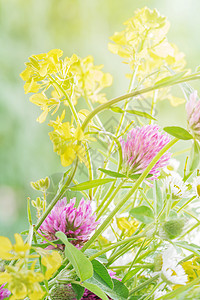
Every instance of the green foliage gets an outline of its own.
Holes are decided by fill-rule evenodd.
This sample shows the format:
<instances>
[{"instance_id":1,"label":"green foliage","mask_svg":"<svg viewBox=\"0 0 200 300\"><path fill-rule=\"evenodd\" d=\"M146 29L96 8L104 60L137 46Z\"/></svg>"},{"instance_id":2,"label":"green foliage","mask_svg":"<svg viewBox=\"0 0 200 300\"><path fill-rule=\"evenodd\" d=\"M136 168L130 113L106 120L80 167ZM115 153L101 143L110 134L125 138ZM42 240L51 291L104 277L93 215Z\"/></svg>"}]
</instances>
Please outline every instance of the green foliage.
<instances>
[{"instance_id":1,"label":"green foliage","mask_svg":"<svg viewBox=\"0 0 200 300\"><path fill-rule=\"evenodd\" d=\"M86 256L79 250L69 242L66 236L63 232L57 232L56 235L58 238L62 240L66 247L65 248L65 254L73 266L75 270L81 281L84 281L89 278L92 277L93 273L93 269L92 264Z\"/></svg>"},{"instance_id":2,"label":"green foliage","mask_svg":"<svg viewBox=\"0 0 200 300\"><path fill-rule=\"evenodd\" d=\"M183 128L176 126L172 126L170 127L164 127L166 128L162 129L171 135L179 139L186 140L194 139L193 138L193 137L188 131Z\"/></svg>"},{"instance_id":3,"label":"green foliage","mask_svg":"<svg viewBox=\"0 0 200 300\"><path fill-rule=\"evenodd\" d=\"M154 220L154 214L152 210L148 207L143 205L143 206L136 207L130 210L130 215L131 215L141 222L145 224L148 224L153 222Z\"/></svg>"}]
</instances>

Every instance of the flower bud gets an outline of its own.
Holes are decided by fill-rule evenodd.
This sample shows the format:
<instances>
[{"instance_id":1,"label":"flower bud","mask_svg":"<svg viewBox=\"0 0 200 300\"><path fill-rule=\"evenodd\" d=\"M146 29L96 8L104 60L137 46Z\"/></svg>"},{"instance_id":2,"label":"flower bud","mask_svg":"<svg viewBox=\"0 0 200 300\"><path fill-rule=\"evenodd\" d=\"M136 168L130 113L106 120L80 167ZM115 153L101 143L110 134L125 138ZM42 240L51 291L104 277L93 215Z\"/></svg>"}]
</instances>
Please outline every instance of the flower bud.
<instances>
[{"instance_id":1,"label":"flower bud","mask_svg":"<svg viewBox=\"0 0 200 300\"><path fill-rule=\"evenodd\" d=\"M72 300L76 300L76 295L73 289L70 285L66 284L58 284L54 286L50 293L50 296L52 300L58 300L65 299Z\"/></svg>"},{"instance_id":2,"label":"flower bud","mask_svg":"<svg viewBox=\"0 0 200 300\"><path fill-rule=\"evenodd\" d=\"M44 192L49 188L50 184L50 180L47 176L45 179L41 179L35 182L32 182L30 183L32 188L36 190Z\"/></svg>"},{"instance_id":3,"label":"flower bud","mask_svg":"<svg viewBox=\"0 0 200 300\"><path fill-rule=\"evenodd\" d=\"M168 221L167 221L163 224L162 229L163 230L165 235L167 239L173 239L179 236L180 236L183 231L183 228L185 224L185 220L183 219L173 219Z\"/></svg>"}]
</instances>

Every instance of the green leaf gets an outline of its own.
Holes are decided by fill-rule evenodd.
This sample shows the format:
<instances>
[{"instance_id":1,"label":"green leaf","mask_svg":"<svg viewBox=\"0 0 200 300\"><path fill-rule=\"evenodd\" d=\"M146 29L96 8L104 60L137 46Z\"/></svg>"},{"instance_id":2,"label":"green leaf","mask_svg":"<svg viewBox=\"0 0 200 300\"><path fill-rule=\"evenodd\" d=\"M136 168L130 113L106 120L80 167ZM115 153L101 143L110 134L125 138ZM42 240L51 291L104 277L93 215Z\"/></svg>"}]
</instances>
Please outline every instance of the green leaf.
<instances>
[{"instance_id":1,"label":"green leaf","mask_svg":"<svg viewBox=\"0 0 200 300\"><path fill-rule=\"evenodd\" d=\"M127 176L131 179L137 179L143 174L133 174L131 175ZM149 178L153 176L152 174L149 174L145 177L148 178Z\"/></svg>"},{"instance_id":2,"label":"green leaf","mask_svg":"<svg viewBox=\"0 0 200 300\"><path fill-rule=\"evenodd\" d=\"M192 172L196 169L198 168L200 160L200 148L199 143L195 140L194 139L194 143L193 143L190 155L190 160L189 171Z\"/></svg>"},{"instance_id":3,"label":"green leaf","mask_svg":"<svg viewBox=\"0 0 200 300\"><path fill-rule=\"evenodd\" d=\"M93 268L92 264L88 258L79 250L73 245L69 242L65 234L64 233L59 231L59 232L56 233L56 236L61 240L62 240L66 247L65 248L65 254L73 266L77 274L81 281L84 281L88 279L93 276Z\"/></svg>"},{"instance_id":4,"label":"green leaf","mask_svg":"<svg viewBox=\"0 0 200 300\"><path fill-rule=\"evenodd\" d=\"M115 106L108 107L111 109L111 110L117 113L124 113L125 111L119 107Z\"/></svg>"},{"instance_id":5,"label":"green leaf","mask_svg":"<svg viewBox=\"0 0 200 300\"><path fill-rule=\"evenodd\" d=\"M73 289L76 294L76 300L80 300L82 297L84 293L85 288L82 286L77 284L71 283L71 285Z\"/></svg>"},{"instance_id":6,"label":"green leaf","mask_svg":"<svg viewBox=\"0 0 200 300\"><path fill-rule=\"evenodd\" d=\"M126 175L113 171L101 168L97 169L104 173L112 177L121 178L125 178L126 176Z\"/></svg>"},{"instance_id":7,"label":"green leaf","mask_svg":"<svg viewBox=\"0 0 200 300\"><path fill-rule=\"evenodd\" d=\"M94 274L93 276L97 279L99 280L97 281L102 281L102 283L106 285L112 289L113 289L114 285L113 286L113 282L105 266L102 264L97 260L92 260L93 270L94 270Z\"/></svg>"},{"instance_id":8,"label":"green leaf","mask_svg":"<svg viewBox=\"0 0 200 300\"><path fill-rule=\"evenodd\" d=\"M173 136L179 139L186 140L194 139L193 138L193 137L188 131L181 127L176 126L173 126L169 127L165 127L163 130Z\"/></svg>"},{"instance_id":9,"label":"green leaf","mask_svg":"<svg viewBox=\"0 0 200 300\"><path fill-rule=\"evenodd\" d=\"M90 189L98 186L103 185L107 183L111 182L115 179L94 179L96 180L88 181L84 182L74 186L70 187L70 190L79 191Z\"/></svg>"},{"instance_id":10,"label":"green leaf","mask_svg":"<svg viewBox=\"0 0 200 300\"><path fill-rule=\"evenodd\" d=\"M179 241L181 242L176 242L176 245L180 247L190 251L197 255L198 256L200 256L200 247L192 243L189 243L185 241Z\"/></svg>"},{"instance_id":11,"label":"green leaf","mask_svg":"<svg viewBox=\"0 0 200 300\"><path fill-rule=\"evenodd\" d=\"M186 72L184 71L185 72L181 72L177 74L170 76L168 76L156 82L154 86L156 86L163 87L167 85L167 86L171 83L173 83L177 81L183 77Z\"/></svg>"},{"instance_id":12,"label":"green leaf","mask_svg":"<svg viewBox=\"0 0 200 300\"><path fill-rule=\"evenodd\" d=\"M120 297L115 299L117 300L118 299L122 300L123 299L127 299L129 294L129 291L127 287L120 281L116 279L113 279L114 287L114 289L113 289L115 293L115 294L119 296ZM113 299L115 298L113 298L114 292L113 295L111 294L108 295Z\"/></svg>"},{"instance_id":13,"label":"green leaf","mask_svg":"<svg viewBox=\"0 0 200 300\"><path fill-rule=\"evenodd\" d=\"M148 113L135 110L124 110L119 107L115 107L117 106L113 107L110 107L111 110L117 113L126 113L124 112L128 113L143 117L148 118L146 119L157 120L154 118L149 114Z\"/></svg>"},{"instance_id":14,"label":"green leaf","mask_svg":"<svg viewBox=\"0 0 200 300\"><path fill-rule=\"evenodd\" d=\"M127 273L125 275L122 280L123 283L129 280L130 279L140 271L142 269L139 267L137 267Z\"/></svg>"},{"instance_id":15,"label":"green leaf","mask_svg":"<svg viewBox=\"0 0 200 300\"><path fill-rule=\"evenodd\" d=\"M124 174L109 170L101 168L97 169L104 173L112 177L119 178L127 178L127 176ZM137 179L142 175L140 174L131 174L133 175L129 175L128 174L128 178L133 179ZM145 177L148 178L149 178L153 176L152 174L149 174Z\"/></svg>"},{"instance_id":16,"label":"green leaf","mask_svg":"<svg viewBox=\"0 0 200 300\"><path fill-rule=\"evenodd\" d=\"M112 279L114 286L114 287L112 290L106 283L106 285L102 282L101 278L99 281L99 277L95 276L97 275L95 273L94 276L88 279L86 282L97 286L101 288L112 300L123 300L127 299L128 295L128 290L123 283L115 279Z\"/></svg>"},{"instance_id":17,"label":"green leaf","mask_svg":"<svg viewBox=\"0 0 200 300\"><path fill-rule=\"evenodd\" d=\"M130 215L132 216L141 222L145 224L148 224L153 222L154 220L154 215L152 210L147 206L140 206L135 208L134 208L130 210Z\"/></svg>"},{"instance_id":18,"label":"green leaf","mask_svg":"<svg viewBox=\"0 0 200 300\"><path fill-rule=\"evenodd\" d=\"M84 282L82 285L96 295L101 299L104 300L108 300L108 297L106 295L98 285L87 282Z\"/></svg>"},{"instance_id":19,"label":"green leaf","mask_svg":"<svg viewBox=\"0 0 200 300\"><path fill-rule=\"evenodd\" d=\"M126 110L126 112L132 114L147 118L147 119L156 120L156 119L149 114L148 113L135 110Z\"/></svg>"}]
</instances>

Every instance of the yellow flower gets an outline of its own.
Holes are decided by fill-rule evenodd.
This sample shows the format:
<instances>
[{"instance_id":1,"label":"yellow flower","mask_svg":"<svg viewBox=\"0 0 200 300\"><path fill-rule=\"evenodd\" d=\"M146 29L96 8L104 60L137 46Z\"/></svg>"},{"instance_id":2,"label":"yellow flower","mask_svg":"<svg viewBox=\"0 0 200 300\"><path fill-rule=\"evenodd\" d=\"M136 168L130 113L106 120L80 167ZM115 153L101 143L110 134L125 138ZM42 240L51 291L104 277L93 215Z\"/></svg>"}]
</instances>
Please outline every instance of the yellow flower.
<instances>
[{"instance_id":1,"label":"yellow flower","mask_svg":"<svg viewBox=\"0 0 200 300\"><path fill-rule=\"evenodd\" d=\"M36 255L29 255L29 251L31 247L28 243L24 243L22 238L21 235L16 233L14 236L15 236L15 241L17 242L13 245L7 237L0 236L0 258L6 260L15 260L25 258L32 258L39 257Z\"/></svg>"},{"instance_id":2,"label":"yellow flower","mask_svg":"<svg viewBox=\"0 0 200 300\"><path fill-rule=\"evenodd\" d=\"M95 66L93 62L93 57L88 55L85 59L78 58L74 53L70 58L68 57L61 59L63 52L59 49L54 49L46 53L29 56L29 62L26 63L26 68L20 75L25 82L24 89L26 94L29 93L36 93L30 97L30 101L40 107L43 112L36 120L41 123L45 121L49 112L53 110L52 115L56 113L61 103L68 106L70 101L76 104L78 99L83 96L92 101L102 103L106 101L105 93L100 93L102 89L111 85L112 83L112 76L108 73L103 73L102 70L103 65Z\"/></svg>"},{"instance_id":3,"label":"yellow flower","mask_svg":"<svg viewBox=\"0 0 200 300\"><path fill-rule=\"evenodd\" d=\"M40 285L39 282L43 282L44 278L43 274L39 272L34 272L34 268L35 264L34 262L31 267L31 270L25 269L21 269L20 267L17 263L15 267L11 266L7 266L6 268L6 272L4 272L0 273L0 284L7 283L8 283L8 290L12 293L11 300L19 299L23 299L28 296L31 300L38 300L42 299L45 294Z\"/></svg>"},{"instance_id":4,"label":"yellow flower","mask_svg":"<svg viewBox=\"0 0 200 300\"><path fill-rule=\"evenodd\" d=\"M129 64L132 71L137 70L136 77L139 85L146 87L151 86L156 82L167 76L171 75L171 72L174 73L182 71L185 66L184 54L179 51L176 45L169 43L166 36L169 29L169 23L165 17L161 16L156 9L151 10L146 7L137 10L134 16L124 23L127 27L121 32L116 33L110 38L115 44L109 44L109 49L112 53L117 54L125 59L124 62ZM168 88L157 91L157 99L160 100L168 99L172 105L176 106L184 102L184 99L175 97L169 95L170 88ZM152 92L145 95L152 98L155 95ZM127 77L131 77L130 73Z\"/></svg>"},{"instance_id":5,"label":"yellow flower","mask_svg":"<svg viewBox=\"0 0 200 300\"><path fill-rule=\"evenodd\" d=\"M116 220L118 228L123 231L124 230L126 236L131 236L136 230L139 224L140 223L136 220L135 219L133 220L128 221L128 218L126 217L119 217L121 218L117 218Z\"/></svg>"},{"instance_id":6,"label":"yellow flower","mask_svg":"<svg viewBox=\"0 0 200 300\"><path fill-rule=\"evenodd\" d=\"M53 131L49 133L51 139L54 145L54 151L59 155L60 155L61 160L61 164L65 167L70 165L74 161L76 157L78 157L80 161L85 163L86 164L85 154L86 154L85 148L85 144L88 140L92 140L88 136L84 134L79 124L76 129L73 125L68 122L62 122L64 119L65 115L65 111L64 110L61 116L62 117L57 117L56 121L51 121L49 125L53 127L54 129Z\"/></svg>"},{"instance_id":7,"label":"yellow flower","mask_svg":"<svg viewBox=\"0 0 200 300\"><path fill-rule=\"evenodd\" d=\"M46 279L50 279L52 276L58 269L61 266L62 262L62 258L58 252L57 251L53 251L50 253L45 254L47 255L42 256L42 258L41 263L46 267L45 278Z\"/></svg>"},{"instance_id":8,"label":"yellow flower","mask_svg":"<svg viewBox=\"0 0 200 300\"><path fill-rule=\"evenodd\" d=\"M77 101L81 96L86 97L92 101L93 102L97 102L102 103L106 102L106 99L105 94L99 92L104 88L110 86L112 83L112 78L111 74L107 73L103 73L101 70L103 67L103 65L94 66L94 58L91 56L86 56L88 57L81 59L80 57L77 62L72 65L71 66L70 70L76 77L77 83L75 86L75 88L73 97L75 104Z\"/></svg>"},{"instance_id":9,"label":"yellow flower","mask_svg":"<svg viewBox=\"0 0 200 300\"><path fill-rule=\"evenodd\" d=\"M32 92L36 92L31 89L32 90L28 90L28 88L31 84L31 82L35 82L40 81L44 78L45 78L47 74L51 74L58 71L59 69L59 58L63 55L63 51L59 49L53 49L47 53L43 53L38 55L34 55L30 57L29 58L30 62L26 63L26 69L20 74L21 78L25 81L27 85L25 89L25 93Z\"/></svg>"},{"instance_id":10,"label":"yellow flower","mask_svg":"<svg viewBox=\"0 0 200 300\"><path fill-rule=\"evenodd\" d=\"M56 113L60 105L60 100L55 98L52 98L48 99L45 94L46 93L36 93L30 97L30 102L34 103L35 104L40 107L43 111L41 115L37 118L37 120L39 123L43 123L45 121L48 114L51 110L53 110L52 115Z\"/></svg>"},{"instance_id":11,"label":"yellow flower","mask_svg":"<svg viewBox=\"0 0 200 300\"><path fill-rule=\"evenodd\" d=\"M195 279L200 276L200 266L197 262L198 258L196 256L192 261L188 261L181 263L182 266L188 276L189 281L191 281Z\"/></svg>"}]
</instances>

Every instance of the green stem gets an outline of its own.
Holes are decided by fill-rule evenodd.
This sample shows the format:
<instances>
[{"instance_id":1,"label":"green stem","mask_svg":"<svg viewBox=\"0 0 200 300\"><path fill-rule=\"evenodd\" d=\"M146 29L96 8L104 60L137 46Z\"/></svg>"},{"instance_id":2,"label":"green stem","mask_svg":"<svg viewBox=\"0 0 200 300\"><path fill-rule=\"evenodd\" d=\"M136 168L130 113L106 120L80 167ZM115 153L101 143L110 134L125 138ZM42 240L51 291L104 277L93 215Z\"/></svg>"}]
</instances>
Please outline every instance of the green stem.
<instances>
[{"instance_id":1,"label":"green stem","mask_svg":"<svg viewBox=\"0 0 200 300\"><path fill-rule=\"evenodd\" d=\"M178 140L179 139L175 138L169 142L166 146L162 148L160 152L156 155L148 166L135 183L135 184L125 196L118 204L115 208L105 220L102 224L96 231L95 233L91 238L84 246L81 251L85 251L95 240L107 226L115 215L123 206L127 201L133 194L137 189L146 177L157 162L167 150L171 148Z\"/></svg>"},{"instance_id":2,"label":"green stem","mask_svg":"<svg viewBox=\"0 0 200 300\"><path fill-rule=\"evenodd\" d=\"M155 85L151 87L146 88L126 94L110 100L107 102L101 105L100 105L91 112L85 120L82 125L83 132L90 121L95 115L104 110L112 105L113 105L128 98L132 98L138 95L139 95L162 88L164 88L170 86L193 80L200 79L200 74L197 73L189 76L185 76L183 79L173 82L168 82Z\"/></svg>"},{"instance_id":3,"label":"green stem","mask_svg":"<svg viewBox=\"0 0 200 300\"><path fill-rule=\"evenodd\" d=\"M117 194L119 190L120 190L123 185L125 181L126 180L122 180L121 182L115 190L111 197L109 198L106 204L102 209L101 212L100 210L97 216L97 219L99 219L107 209L110 204L114 198Z\"/></svg>"},{"instance_id":4,"label":"green stem","mask_svg":"<svg viewBox=\"0 0 200 300\"><path fill-rule=\"evenodd\" d=\"M198 284L199 287L200 277L197 278L186 285L182 286L171 292L156 299L158 300L169 299L167 300L174 299L176 298L174 297L181 293L187 290L193 286Z\"/></svg>"},{"instance_id":5,"label":"green stem","mask_svg":"<svg viewBox=\"0 0 200 300\"><path fill-rule=\"evenodd\" d=\"M139 235L128 238L122 241L117 242L103 249L91 256L90 257L89 259L92 260L109 251L115 248L130 242L134 242L132 241L139 239L144 236L144 233L140 234Z\"/></svg>"},{"instance_id":6,"label":"green stem","mask_svg":"<svg viewBox=\"0 0 200 300\"><path fill-rule=\"evenodd\" d=\"M151 116L154 117L155 113L155 108L157 100L157 98L158 90L155 90L154 93L152 101L151 110ZM153 122L152 118L151 120L150 118L149 124L152 124Z\"/></svg>"},{"instance_id":7,"label":"green stem","mask_svg":"<svg viewBox=\"0 0 200 300\"><path fill-rule=\"evenodd\" d=\"M104 198L101 202L99 206L97 207L96 212L97 213L99 212L104 204L110 196L115 188L115 186L116 180L114 181L113 182L109 189L104 197Z\"/></svg>"},{"instance_id":8,"label":"green stem","mask_svg":"<svg viewBox=\"0 0 200 300\"><path fill-rule=\"evenodd\" d=\"M142 289L147 285L158 279L160 275L158 274L153 277L147 280L143 283L136 287L132 290L130 291L129 296Z\"/></svg>"},{"instance_id":9,"label":"green stem","mask_svg":"<svg viewBox=\"0 0 200 300\"><path fill-rule=\"evenodd\" d=\"M177 211L178 214L183 208L184 208L197 197L195 196L194 196L190 199L180 207Z\"/></svg>"},{"instance_id":10,"label":"green stem","mask_svg":"<svg viewBox=\"0 0 200 300\"><path fill-rule=\"evenodd\" d=\"M92 181L93 179L93 168L90 154L89 149L89 147L87 143L86 158L87 156L88 168L89 180ZM89 189L89 197L91 201L93 197L93 193L92 189Z\"/></svg>"},{"instance_id":11,"label":"green stem","mask_svg":"<svg viewBox=\"0 0 200 300\"><path fill-rule=\"evenodd\" d=\"M47 216L51 211L56 204L60 199L66 191L66 190L73 179L74 176L78 165L78 159L76 159L75 165L70 174L67 181L66 182L60 190L58 194L56 194L56 195L52 201L49 205L46 210L38 221L36 225L35 224L35 229L38 230L38 229L41 225Z\"/></svg>"},{"instance_id":12,"label":"green stem","mask_svg":"<svg viewBox=\"0 0 200 300\"><path fill-rule=\"evenodd\" d=\"M66 98L69 106L74 117L77 124L81 124L80 123L77 112L76 111L76 110L72 101L69 97L68 95L60 84L50 75L48 75L49 77L53 82L53 83L57 85L58 87L62 92Z\"/></svg>"},{"instance_id":13,"label":"green stem","mask_svg":"<svg viewBox=\"0 0 200 300\"><path fill-rule=\"evenodd\" d=\"M158 288L163 282L159 282L153 289L148 296L143 299L146 300L151 299L151 297Z\"/></svg>"}]
</instances>

